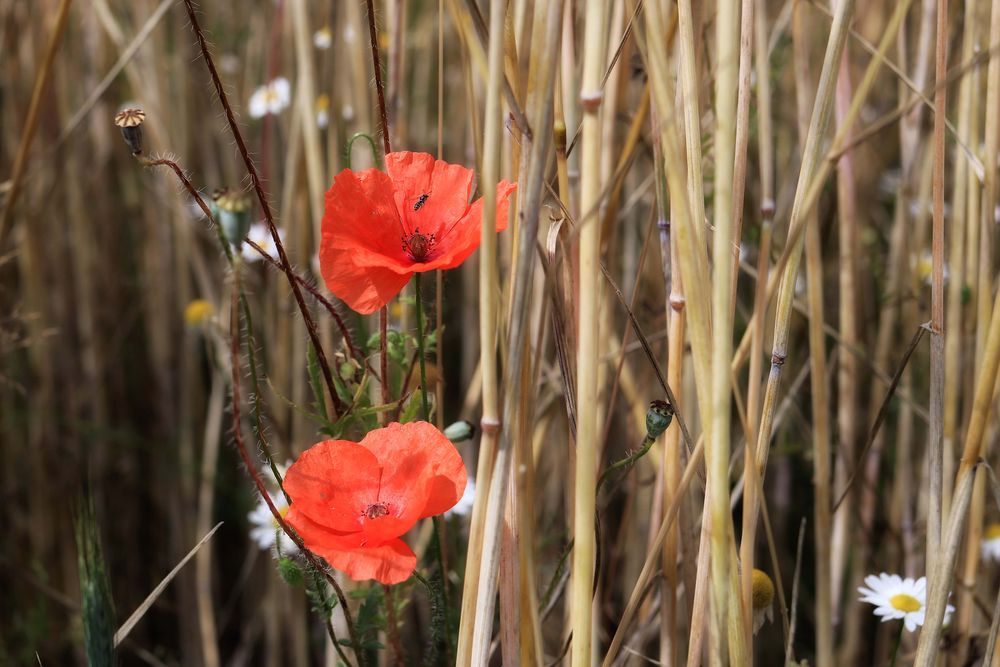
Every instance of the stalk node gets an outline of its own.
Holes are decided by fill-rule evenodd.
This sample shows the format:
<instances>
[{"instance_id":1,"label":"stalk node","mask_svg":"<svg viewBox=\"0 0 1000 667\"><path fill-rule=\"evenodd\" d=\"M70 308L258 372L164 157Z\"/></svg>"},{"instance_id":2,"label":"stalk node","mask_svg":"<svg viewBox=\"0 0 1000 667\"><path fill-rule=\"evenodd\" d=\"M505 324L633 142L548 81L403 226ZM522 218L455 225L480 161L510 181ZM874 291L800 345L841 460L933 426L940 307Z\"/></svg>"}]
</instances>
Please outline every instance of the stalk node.
<instances>
[{"instance_id":1,"label":"stalk node","mask_svg":"<svg viewBox=\"0 0 1000 667\"><path fill-rule=\"evenodd\" d=\"M500 433L502 425L501 421L496 418L489 418L483 417L480 422L480 425L484 434L496 435Z\"/></svg>"},{"instance_id":2,"label":"stalk node","mask_svg":"<svg viewBox=\"0 0 1000 667\"><path fill-rule=\"evenodd\" d=\"M585 112L591 113L595 113L600 106L603 100L603 91L599 90L594 90L592 91L581 91L580 98L581 104Z\"/></svg>"}]
</instances>

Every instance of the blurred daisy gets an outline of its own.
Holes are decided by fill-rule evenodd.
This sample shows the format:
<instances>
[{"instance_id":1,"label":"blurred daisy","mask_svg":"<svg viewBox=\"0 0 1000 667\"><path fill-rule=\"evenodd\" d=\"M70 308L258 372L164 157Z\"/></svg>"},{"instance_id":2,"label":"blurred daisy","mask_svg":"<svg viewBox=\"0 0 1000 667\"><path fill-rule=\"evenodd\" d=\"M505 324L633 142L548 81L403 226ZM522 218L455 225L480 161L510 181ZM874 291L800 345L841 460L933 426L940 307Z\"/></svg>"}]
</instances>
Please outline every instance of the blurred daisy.
<instances>
[{"instance_id":1,"label":"blurred daisy","mask_svg":"<svg viewBox=\"0 0 1000 667\"><path fill-rule=\"evenodd\" d=\"M321 94L316 99L315 104L316 120L318 128L325 129L329 124L329 110L330 102L329 97L325 94Z\"/></svg>"},{"instance_id":2,"label":"blurred daisy","mask_svg":"<svg viewBox=\"0 0 1000 667\"><path fill-rule=\"evenodd\" d=\"M314 45L317 49L324 50L328 49L332 43L332 33L328 25L323 27L315 32L313 38Z\"/></svg>"},{"instance_id":3,"label":"blurred daisy","mask_svg":"<svg viewBox=\"0 0 1000 667\"><path fill-rule=\"evenodd\" d=\"M252 224L245 238L254 242L272 257L277 259L277 250L265 220ZM247 243L244 243L241 247L241 254L244 260L248 262L256 262L263 259L259 252ZM279 236L283 241L283 232L279 228L278 232Z\"/></svg>"},{"instance_id":4,"label":"blurred daisy","mask_svg":"<svg viewBox=\"0 0 1000 667\"><path fill-rule=\"evenodd\" d=\"M984 532L981 547L982 556L984 560L992 560L996 562L1000 562L1000 523L991 523L986 528Z\"/></svg>"},{"instance_id":5,"label":"blurred daisy","mask_svg":"<svg viewBox=\"0 0 1000 667\"><path fill-rule=\"evenodd\" d=\"M866 587L859 587L860 600L875 606L874 614L882 618L883 622L901 618L907 631L913 632L924 623L926 608L926 577L921 577L915 580L911 578L902 579L899 575L883 573L879 575L870 575L865 578ZM944 620L947 624L954 607L947 604Z\"/></svg>"},{"instance_id":6,"label":"blurred daisy","mask_svg":"<svg viewBox=\"0 0 1000 667\"><path fill-rule=\"evenodd\" d=\"M255 509L248 514L248 520L251 525L250 536L261 550L272 550L278 542L281 554L289 554L297 551L297 547L290 537L279 526L265 500L260 498ZM283 495L279 492L270 492L270 499L283 518L287 514L289 507Z\"/></svg>"},{"instance_id":7,"label":"blurred daisy","mask_svg":"<svg viewBox=\"0 0 1000 667\"><path fill-rule=\"evenodd\" d=\"M192 327L197 327L201 326L210 320L213 315L214 311L212 304L208 300L202 299L196 299L188 303L184 310L184 319L187 324Z\"/></svg>"},{"instance_id":8,"label":"blurred daisy","mask_svg":"<svg viewBox=\"0 0 1000 667\"><path fill-rule=\"evenodd\" d=\"M236 74L240 66L240 58L236 55L232 53L223 53L220 58L220 70L227 74Z\"/></svg>"},{"instance_id":9,"label":"blurred daisy","mask_svg":"<svg viewBox=\"0 0 1000 667\"><path fill-rule=\"evenodd\" d=\"M915 269L918 277L925 283L929 285L932 283L933 273L933 256L930 250L925 250L920 257L916 260ZM943 278L946 283L949 277L949 270L946 263L943 267Z\"/></svg>"},{"instance_id":10,"label":"blurred daisy","mask_svg":"<svg viewBox=\"0 0 1000 667\"><path fill-rule=\"evenodd\" d=\"M754 568L752 572L752 597L753 631L755 635L765 623L773 620L774 585L770 577L761 570Z\"/></svg>"},{"instance_id":11,"label":"blurred daisy","mask_svg":"<svg viewBox=\"0 0 1000 667\"><path fill-rule=\"evenodd\" d=\"M445 514L446 517L457 516L466 516L470 514L472 510L475 498L475 481L473 477L468 477L466 487L464 493L457 503L449 510Z\"/></svg>"},{"instance_id":12,"label":"blurred daisy","mask_svg":"<svg viewBox=\"0 0 1000 667\"><path fill-rule=\"evenodd\" d=\"M279 115L289 104L291 99L289 81L283 77L278 77L267 84L256 89L250 98L248 107L251 117L260 118L269 114Z\"/></svg>"},{"instance_id":13,"label":"blurred daisy","mask_svg":"<svg viewBox=\"0 0 1000 667\"><path fill-rule=\"evenodd\" d=\"M186 203L186 207L190 216L195 220L200 220L205 218L205 213L197 201L193 197L189 197ZM202 200L207 202L210 198L208 194L204 190L199 190L198 193Z\"/></svg>"}]
</instances>

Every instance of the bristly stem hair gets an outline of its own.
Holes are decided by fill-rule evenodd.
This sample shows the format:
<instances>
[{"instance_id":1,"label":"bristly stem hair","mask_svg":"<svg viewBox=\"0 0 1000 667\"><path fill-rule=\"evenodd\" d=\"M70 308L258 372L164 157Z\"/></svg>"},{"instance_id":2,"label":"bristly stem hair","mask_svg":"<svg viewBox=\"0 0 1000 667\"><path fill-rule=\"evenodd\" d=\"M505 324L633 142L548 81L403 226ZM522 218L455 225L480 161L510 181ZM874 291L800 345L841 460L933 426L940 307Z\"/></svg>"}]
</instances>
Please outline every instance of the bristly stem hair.
<instances>
[{"instance_id":1,"label":"bristly stem hair","mask_svg":"<svg viewBox=\"0 0 1000 667\"><path fill-rule=\"evenodd\" d=\"M374 5L372 0L366 0L366 9L373 66L375 77L384 152L387 156L391 151L391 147L381 71L381 61L374 12ZM388 311L385 305L379 311L380 353L380 366L381 398L383 404L388 404L390 399L389 392L387 335Z\"/></svg>"},{"instance_id":2,"label":"bristly stem hair","mask_svg":"<svg viewBox=\"0 0 1000 667\"><path fill-rule=\"evenodd\" d=\"M346 409L336 390L329 364L322 346L315 323L306 304L274 222L273 215L258 173L242 135L208 47L206 38L198 20L192 0L183 0L193 30L196 36L203 59L208 69L216 92L225 111L226 118L252 183L277 251L280 263L294 296L317 356L331 399L335 416L339 417Z\"/></svg>"}]
</instances>

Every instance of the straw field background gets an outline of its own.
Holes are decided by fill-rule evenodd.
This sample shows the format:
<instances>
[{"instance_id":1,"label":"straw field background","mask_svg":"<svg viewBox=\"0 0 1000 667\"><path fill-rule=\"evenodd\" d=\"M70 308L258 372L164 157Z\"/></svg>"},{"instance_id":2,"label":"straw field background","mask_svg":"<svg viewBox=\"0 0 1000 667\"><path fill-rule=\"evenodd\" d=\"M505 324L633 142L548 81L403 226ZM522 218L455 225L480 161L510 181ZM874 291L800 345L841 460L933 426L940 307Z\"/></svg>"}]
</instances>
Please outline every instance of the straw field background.
<instances>
[{"instance_id":1,"label":"straw field background","mask_svg":"<svg viewBox=\"0 0 1000 667\"><path fill-rule=\"evenodd\" d=\"M983 0L678 0L201 0L0 0L0 664L199 665L602 664L1000 665L1000 489L995 478L1000 324L996 241L1000 124L1000 2ZM417 419L423 391L439 429L464 419L476 427L471 439L453 438L475 484L475 503L410 530L419 575L393 587L355 581L292 548L275 553L276 526L258 492L274 484L271 471L331 434L356 441L379 423ZM507 231L495 233L488 203L480 249L457 268L425 274L373 316L355 314L326 289L319 260L325 193L340 170L379 167L390 145L475 169L475 197L492 192L500 178L518 182ZM858 596L866 575L927 576L914 632L897 619L883 623ZM220 244L212 190L227 187L247 208L257 247ZM112 121L125 107L143 110L141 153ZM648 423L673 418L663 435Z\"/></svg>"}]
</instances>

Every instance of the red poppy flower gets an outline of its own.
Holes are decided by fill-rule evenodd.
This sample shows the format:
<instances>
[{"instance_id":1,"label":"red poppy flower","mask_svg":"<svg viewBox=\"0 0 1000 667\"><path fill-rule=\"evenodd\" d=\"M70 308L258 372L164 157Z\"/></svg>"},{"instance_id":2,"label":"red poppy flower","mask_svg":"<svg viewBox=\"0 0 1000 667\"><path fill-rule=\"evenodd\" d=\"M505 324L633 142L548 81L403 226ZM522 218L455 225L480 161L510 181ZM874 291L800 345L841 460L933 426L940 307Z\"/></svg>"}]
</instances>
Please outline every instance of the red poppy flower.
<instances>
[{"instance_id":1,"label":"red poppy flower","mask_svg":"<svg viewBox=\"0 0 1000 667\"><path fill-rule=\"evenodd\" d=\"M289 469L283 487L293 501L285 520L297 531L308 548L326 559L330 565L356 580L375 579L386 584L400 583L410 577L416 565L416 556L400 538L420 519L443 513L456 504L466 488L466 471L463 461L452 443L434 425L421 421L404 424L395 423L370 432L358 443L342 440L330 440L318 443L304 452Z\"/></svg>"},{"instance_id":2,"label":"red poppy flower","mask_svg":"<svg viewBox=\"0 0 1000 667\"><path fill-rule=\"evenodd\" d=\"M385 156L386 172L373 169L357 172L347 169L338 174L326 195L320 251L321 272L329 290L357 312L365 314L378 310L400 291L413 273L457 267L479 246L480 240L483 199L469 202L473 184L473 171L459 165L450 164L425 153L393 152ZM509 197L517 185L503 180L497 187L496 230L501 231L507 227Z\"/></svg>"}]
</instances>

